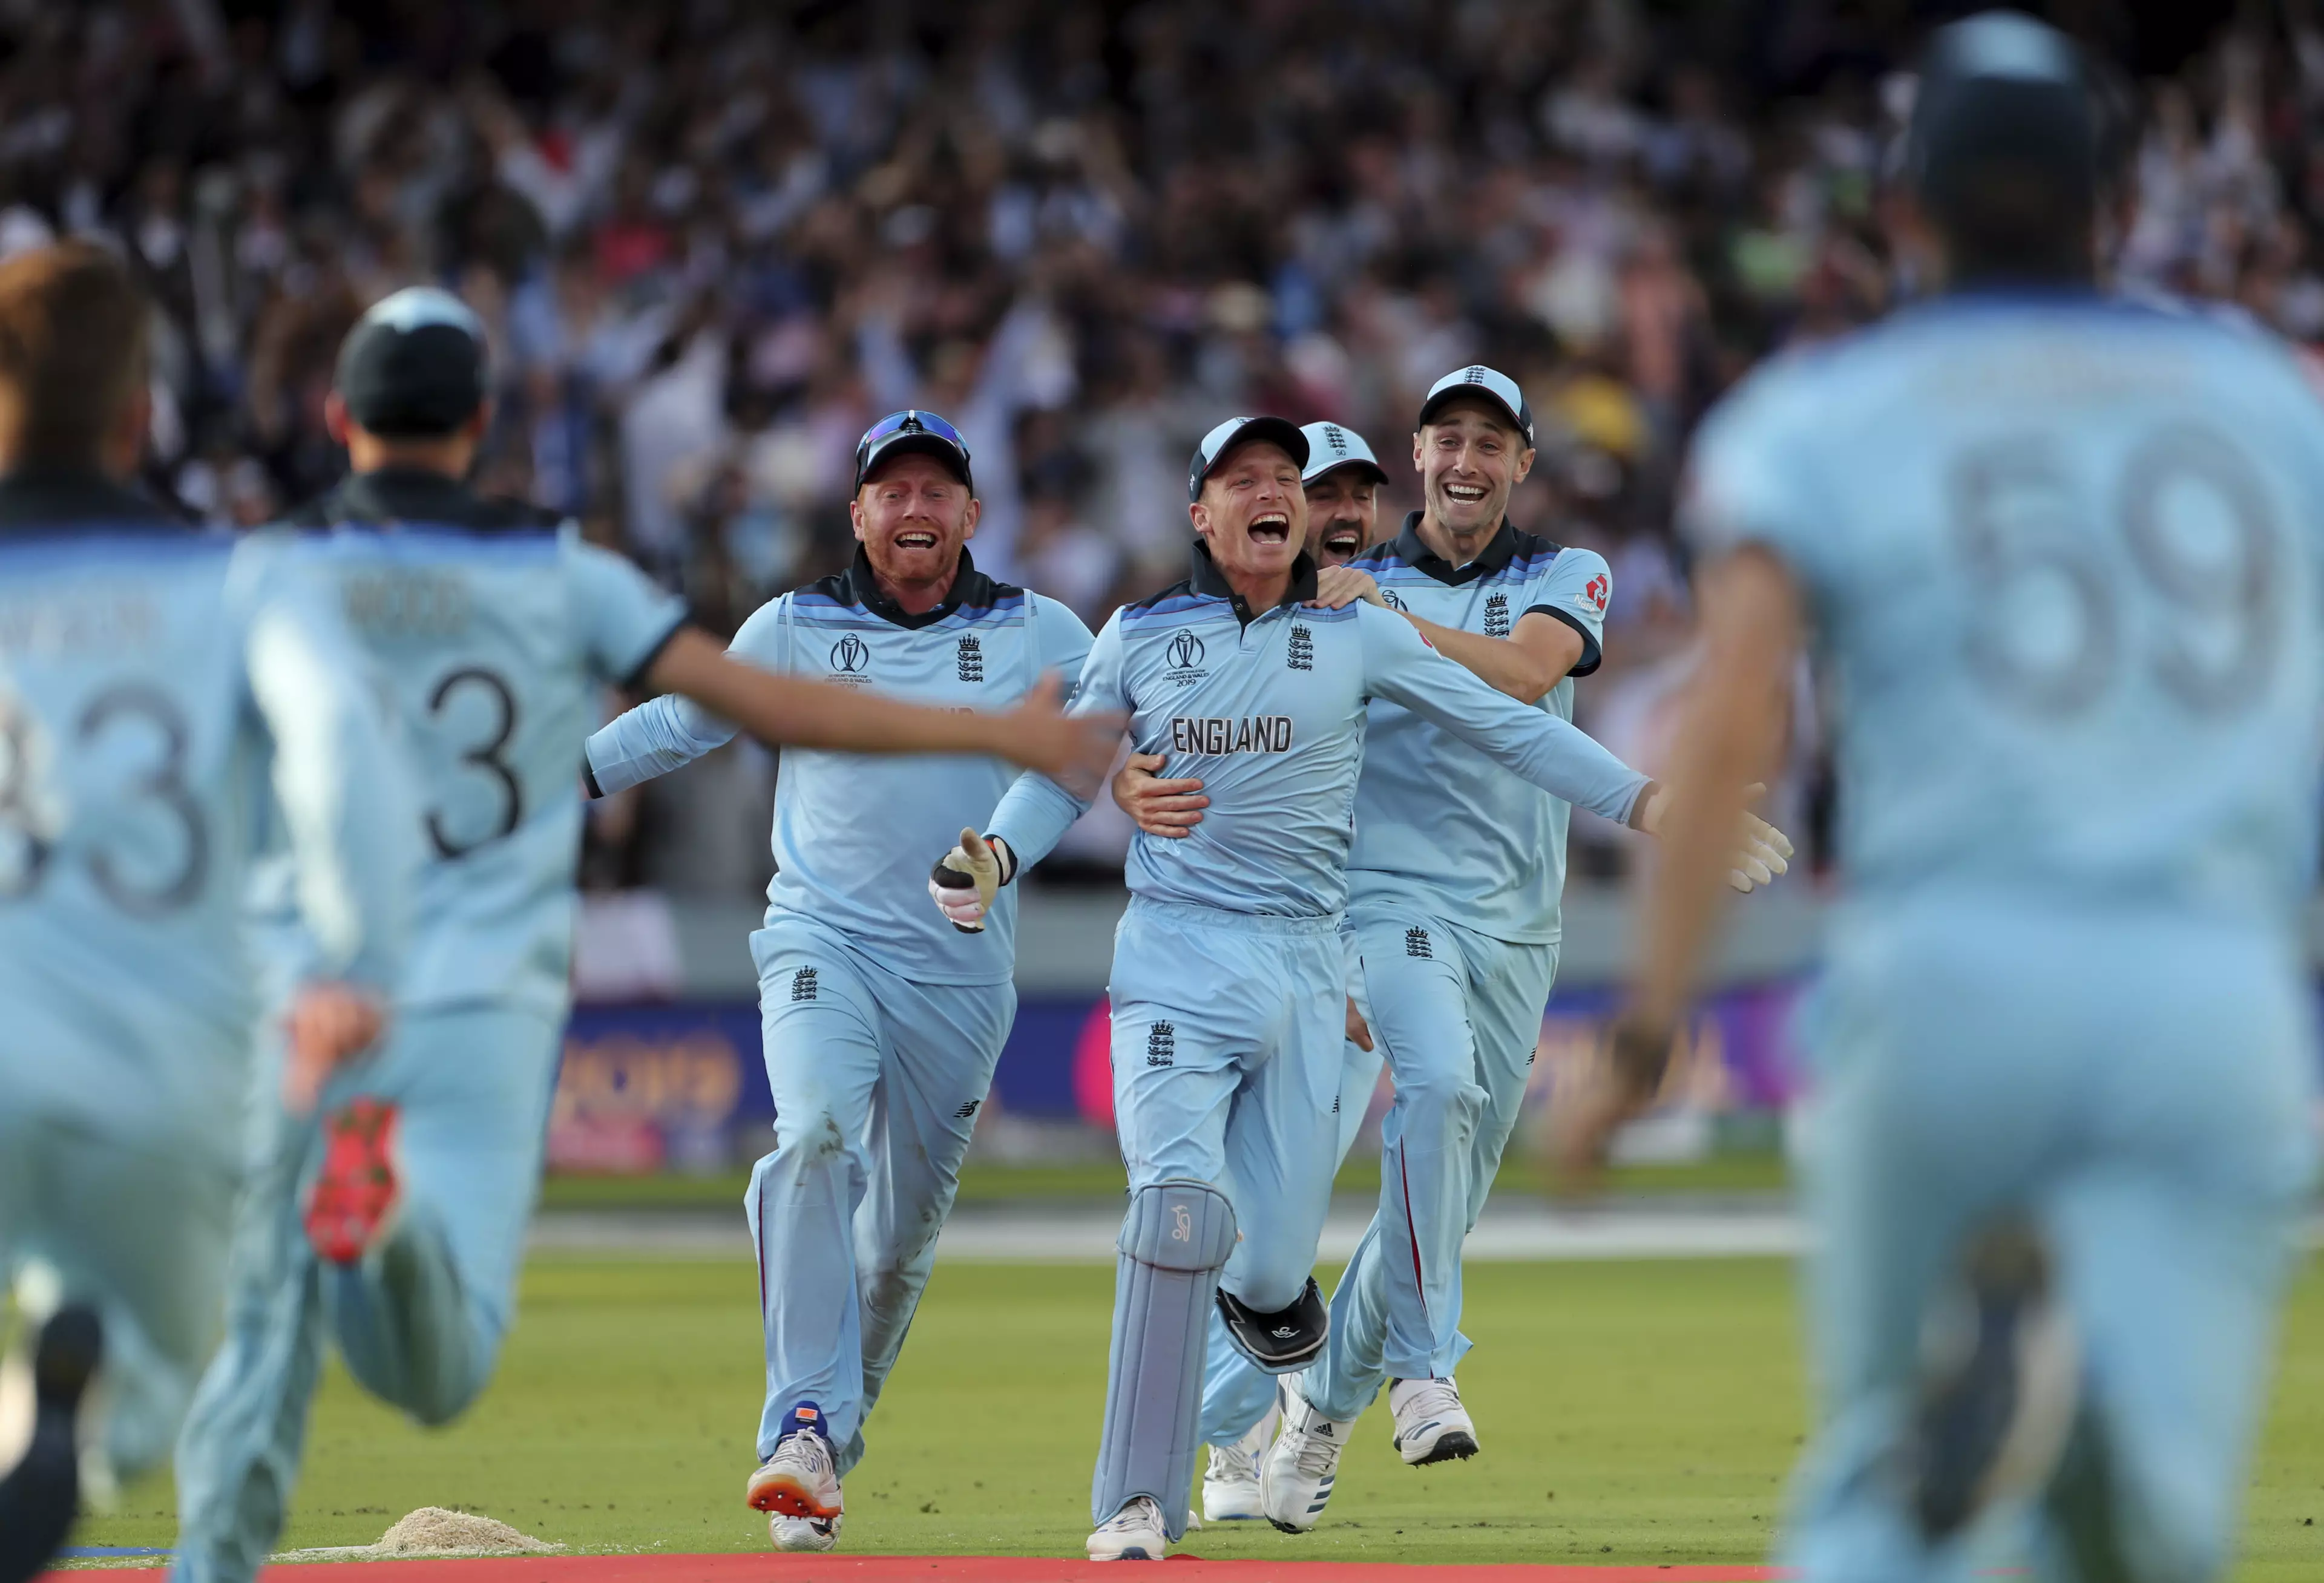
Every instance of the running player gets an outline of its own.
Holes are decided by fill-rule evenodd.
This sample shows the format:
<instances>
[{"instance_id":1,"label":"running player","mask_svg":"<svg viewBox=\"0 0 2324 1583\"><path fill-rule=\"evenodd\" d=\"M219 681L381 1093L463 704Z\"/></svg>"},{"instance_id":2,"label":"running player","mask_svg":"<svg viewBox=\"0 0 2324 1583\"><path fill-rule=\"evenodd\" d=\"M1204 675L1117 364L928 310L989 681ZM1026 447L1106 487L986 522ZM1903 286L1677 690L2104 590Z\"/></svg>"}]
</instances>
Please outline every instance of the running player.
<instances>
[{"instance_id":1,"label":"running player","mask_svg":"<svg viewBox=\"0 0 2324 1583\"><path fill-rule=\"evenodd\" d=\"M728 658L634 567L532 508L477 497L462 484L488 422L482 327L455 297L426 287L395 293L365 314L344 344L327 419L348 448L353 476L300 514L306 556L334 581L352 627L388 675L415 733L431 861L422 875L414 959L398 999L401 1027L381 1058L335 1086L322 1123L275 1111L262 1140L241 1216L227 1341L206 1377L181 1447L179 1583L248 1583L280 1532L327 1330L364 1386L425 1424L444 1423L466 1408L488 1381L508 1325L565 1017L581 803L576 774L601 685L620 680L681 693L768 741L859 751L982 751L1065 768L1103 763L1112 741L1051 713L1044 696L1003 715L919 708L821 681L776 677Z\"/></svg>"},{"instance_id":2,"label":"running player","mask_svg":"<svg viewBox=\"0 0 2324 1583\"><path fill-rule=\"evenodd\" d=\"M1015 775L995 757L886 759L792 750L782 759L771 840L776 864L764 925L751 942L761 977L764 1055L777 1114L775 1147L756 1164L745 1205L760 1259L767 1385L747 1500L767 1513L778 1549L830 1551L844 1512L841 1480L864 1453L863 1425L899 1352L951 1207L962 1162L1014 1015L1014 897L988 918L983 936L954 931L926 907L924 853L954 839L964 813L986 821ZM940 706L1008 705L1033 692L1046 673L1077 678L1092 637L1066 605L990 579L967 550L979 518L968 446L936 413L905 410L875 423L858 444L853 520L860 548L849 570L772 601L744 622L729 652L770 672L818 676ZM607 794L678 767L728 740L732 728L671 696L633 709L589 740L591 784Z\"/></svg>"},{"instance_id":3,"label":"running player","mask_svg":"<svg viewBox=\"0 0 2324 1583\"><path fill-rule=\"evenodd\" d=\"M2267 1369L2272 1323L2313 1174L2314 1009L2302 920L2315 881L2319 716L2324 710L2318 537L2324 516L2324 413L2283 349L2211 320L2109 301L2092 290L2106 161L2089 69L2067 38L2023 16L1989 13L1933 35L1906 138L1902 236L1944 291L1846 344L1766 369L1713 414L1693 451L1689 521L1701 548L1706 646L1676 755L1705 788L1734 788L1773 759L1794 651L1811 641L1834 676L1840 714L1841 863L1849 883L1810 1029L1822 1085L1806 1180L1818 1249L1809 1291L1825 1403L1788 1534L1788 1559L1806 1580L1960 1577L1975 1520L1993 1507L2027 1511L2044 1576L2192 1583L2224 1571ZM1582 1164L1662 1068L1711 915L1720 798L1709 795L1673 823L1600 1095L1572 1114L1568 1157Z\"/></svg>"},{"instance_id":4,"label":"running player","mask_svg":"<svg viewBox=\"0 0 2324 1583\"><path fill-rule=\"evenodd\" d=\"M1220 1314L1212 1315L1200 1430L1209 1450L1203 1487L1203 1516L1208 1521L1259 1519L1259 1462L1279 1422L1276 1380L1232 1346ZM1377 538L1380 489L1388 477L1369 445L1356 431L1334 423L1314 423L1302 428L1310 451L1301 479L1308 513L1306 549L1321 571L1350 563ZM1207 805L1198 778L1156 778L1167 756L1133 753L1111 786L1114 800L1145 833L1166 839L1182 838ZM1339 1120L1338 1158L1342 1161L1360 1131L1384 1060L1351 1000L1336 1111ZM1352 937L1342 934L1353 975Z\"/></svg>"},{"instance_id":5,"label":"running player","mask_svg":"<svg viewBox=\"0 0 2324 1583\"><path fill-rule=\"evenodd\" d=\"M1562 720L1526 708L1447 662L1401 617L1366 603L1316 609L1314 563L1304 554L1305 437L1286 420L1234 418L1205 435L1189 471L1190 517L1198 535L1191 579L1113 615L1091 650L1076 709L1130 711L1134 741L1202 764L1213 805L1184 841L1134 839L1127 870L1133 901L1120 927L1111 987L1116 1112L1132 1196L1121 1233L1107 1407L1093 1486L1092 1559L1157 1559L1186 1524L1208 1318L1216 1299L1234 1343L1272 1374L1304 1367L1323 1346L1326 1317L1311 1271L1337 1153L1345 979L1337 926L1345 898L1349 824L1370 695L1388 696L1459 733L1536 785L1641 828L1655 828L1666 795ZM1020 868L1046 854L1089 801L1041 776L1019 777L993 815L988 838L969 831L938 862L932 888L953 922L973 928Z\"/></svg>"},{"instance_id":6,"label":"running player","mask_svg":"<svg viewBox=\"0 0 2324 1583\"><path fill-rule=\"evenodd\" d=\"M78 242L20 254L0 266L0 1280L13 1279L37 1334L33 1435L0 1484L0 1583L20 1583L41 1570L64 1539L79 1498L78 1400L102 1350L106 1413L92 1448L112 1474L133 1475L165 1458L216 1335L235 1177L234 1149L257 1008L239 924L255 832L280 824L311 948L287 976L285 1037L309 1081L377 1037L404 943L417 841L408 791L328 591L297 575L271 535L237 544L178 523L131 487L148 427L146 327L151 310L117 261Z\"/></svg>"}]
</instances>

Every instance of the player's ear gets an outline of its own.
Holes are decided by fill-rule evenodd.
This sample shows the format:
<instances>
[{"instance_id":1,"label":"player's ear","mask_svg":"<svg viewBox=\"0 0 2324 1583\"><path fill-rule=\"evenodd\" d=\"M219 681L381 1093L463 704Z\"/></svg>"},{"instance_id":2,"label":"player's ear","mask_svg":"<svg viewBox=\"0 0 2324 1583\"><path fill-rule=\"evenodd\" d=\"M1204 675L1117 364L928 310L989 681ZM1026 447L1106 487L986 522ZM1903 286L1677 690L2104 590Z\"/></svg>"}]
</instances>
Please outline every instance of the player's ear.
<instances>
[{"instance_id":1,"label":"player's ear","mask_svg":"<svg viewBox=\"0 0 2324 1583\"><path fill-rule=\"evenodd\" d=\"M1416 473L1425 472L1424 464L1425 432L1425 428L1416 428L1412 436L1413 445L1412 451L1414 466Z\"/></svg>"},{"instance_id":2,"label":"player's ear","mask_svg":"<svg viewBox=\"0 0 2324 1583\"><path fill-rule=\"evenodd\" d=\"M981 516L981 502L972 496L967 503L964 516L963 535L964 542L974 536Z\"/></svg>"},{"instance_id":3,"label":"player's ear","mask_svg":"<svg viewBox=\"0 0 2324 1583\"><path fill-rule=\"evenodd\" d=\"M344 448L348 443L350 423L345 400L339 391L335 389L327 393L324 405L324 419L327 431L333 443Z\"/></svg>"},{"instance_id":4,"label":"player's ear","mask_svg":"<svg viewBox=\"0 0 2324 1583\"><path fill-rule=\"evenodd\" d=\"M488 398L480 402L475 411L460 427L456 433L458 438L472 446L481 445L489 428L493 410L492 400Z\"/></svg>"},{"instance_id":5,"label":"player's ear","mask_svg":"<svg viewBox=\"0 0 2324 1583\"><path fill-rule=\"evenodd\" d=\"M1206 502L1198 500L1189 504L1190 521L1197 534L1206 538L1210 537L1213 528L1209 510Z\"/></svg>"},{"instance_id":6,"label":"player's ear","mask_svg":"<svg viewBox=\"0 0 2324 1583\"><path fill-rule=\"evenodd\" d=\"M859 541L865 540L865 520L861 491L849 503L849 512L853 536Z\"/></svg>"},{"instance_id":7,"label":"player's ear","mask_svg":"<svg viewBox=\"0 0 2324 1583\"><path fill-rule=\"evenodd\" d=\"M1519 453L1514 468L1512 484L1522 483L1530 473L1537 454L1535 448L1527 446Z\"/></svg>"}]
</instances>

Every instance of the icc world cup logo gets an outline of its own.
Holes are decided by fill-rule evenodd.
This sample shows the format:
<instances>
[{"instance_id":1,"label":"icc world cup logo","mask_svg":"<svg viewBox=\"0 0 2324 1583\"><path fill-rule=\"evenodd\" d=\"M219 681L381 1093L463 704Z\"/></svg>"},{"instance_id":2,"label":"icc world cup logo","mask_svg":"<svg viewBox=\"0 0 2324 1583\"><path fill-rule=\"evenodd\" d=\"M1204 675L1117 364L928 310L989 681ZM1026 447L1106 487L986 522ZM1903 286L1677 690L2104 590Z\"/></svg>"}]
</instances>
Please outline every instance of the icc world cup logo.
<instances>
[{"instance_id":1,"label":"icc world cup logo","mask_svg":"<svg viewBox=\"0 0 2324 1583\"><path fill-rule=\"evenodd\" d=\"M830 650L830 664L835 672L851 675L862 672L868 663L869 656L868 646L856 636L851 634L842 638Z\"/></svg>"},{"instance_id":2,"label":"icc world cup logo","mask_svg":"<svg viewBox=\"0 0 2324 1583\"><path fill-rule=\"evenodd\" d=\"M1191 632L1182 630L1172 638L1167 649L1167 658L1171 668L1184 670L1200 665L1204 658L1204 648L1200 639Z\"/></svg>"}]
</instances>

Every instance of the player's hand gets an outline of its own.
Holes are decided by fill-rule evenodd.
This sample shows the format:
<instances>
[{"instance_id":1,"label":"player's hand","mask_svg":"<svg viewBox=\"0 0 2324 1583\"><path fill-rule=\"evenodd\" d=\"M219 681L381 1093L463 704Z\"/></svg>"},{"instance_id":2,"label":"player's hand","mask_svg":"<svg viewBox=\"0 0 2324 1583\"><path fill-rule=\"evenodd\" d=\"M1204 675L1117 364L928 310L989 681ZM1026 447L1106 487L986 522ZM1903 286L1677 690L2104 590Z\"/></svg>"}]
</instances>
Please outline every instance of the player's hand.
<instances>
[{"instance_id":1,"label":"player's hand","mask_svg":"<svg viewBox=\"0 0 2324 1583\"><path fill-rule=\"evenodd\" d=\"M1374 1049L1374 1042L1367 1022L1351 996L1346 1001L1345 1022L1345 1037L1357 1045L1360 1049L1369 1053Z\"/></svg>"},{"instance_id":2,"label":"player's hand","mask_svg":"<svg viewBox=\"0 0 2324 1583\"><path fill-rule=\"evenodd\" d=\"M1592 1186L1603 1167L1606 1149L1620 1127L1646 1109L1660 1089L1672 1052L1675 1031L1667 1026L1627 1012L1618 1019L1571 1097L1560 1096L1552 1122L1552 1159L1561 1192L1578 1194Z\"/></svg>"},{"instance_id":3,"label":"player's hand","mask_svg":"<svg viewBox=\"0 0 2324 1583\"><path fill-rule=\"evenodd\" d=\"M1739 893L1748 893L1788 871L1788 861L1794 851L1794 843L1782 831L1747 810L1742 813L1727 877L1728 886ZM1650 782L1633 810L1631 826L1649 834L1658 834L1669 817L1673 793L1660 782ZM1755 783L1744 788L1745 801L1755 801L1766 794L1765 783Z\"/></svg>"},{"instance_id":4,"label":"player's hand","mask_svg":"<svg viewBox=\"0 0 2324 1583\"><path fill-rule=\"evenodd\" d=\"M1047 672L1013 709L995 717L992 750L997 755L1074 787L1095 787L1111 764L1125 723L1124 716L1113 711L1068 716L1061 712L1062 686L1056 672Z\"/></svg>"},{"instance_id":5,"label":"player's hand","mask_svg":"<svg viewBox=\"0 0 2324 1583\"><path fill-rule=\"evenodd\" d=\"M282 1100L290 1115L302 1117L312 1113L327 1081L339 1067L374 1047L384 1031L387 1015L379 999L371 991L344 983L325 981L304 985L294 997L284 1017L286 1060L282 1081Z\"/></svg>"},{"instance_id":6,"label":"player's hand","mask_svg":"<svg viewBox=\"0 0 2324 1583\"><path fill-rule=\"evenodd\" d=\"M1165 755L1132 752L1110 785L1113 801L1147 835L1182 840L1192 826L1200 823L1209 799L1199 795L1204 783L1198 778L1160 778L1154 773L1165 765Z\"/></svg>"},{"instance_id":7,"label":"player's hand","mask_svg":"<svg viewBox=\"0 0 2324 1583\"><path fill-rule=\"evenodd\" d=\"M1339 609L1360 601L1387 608L1375 580L1367 573L1348 566L1323 567L1317 573L1316 597L1305 603L1311 607Z\"/></svg>"},{"instance_id":8,"label":"player's hand","mask_svg":"<svg viewBox=\"0 0 2324 1583\"><path fill-rule=\"evenodd\" d=\"M994 844L985 841L972 828L963 828L957 846L938 860L932 870L928 893L955 929L964 933L982 932L987 914L1002 882L1001 858Z\"/></svg>"}]
</instances>

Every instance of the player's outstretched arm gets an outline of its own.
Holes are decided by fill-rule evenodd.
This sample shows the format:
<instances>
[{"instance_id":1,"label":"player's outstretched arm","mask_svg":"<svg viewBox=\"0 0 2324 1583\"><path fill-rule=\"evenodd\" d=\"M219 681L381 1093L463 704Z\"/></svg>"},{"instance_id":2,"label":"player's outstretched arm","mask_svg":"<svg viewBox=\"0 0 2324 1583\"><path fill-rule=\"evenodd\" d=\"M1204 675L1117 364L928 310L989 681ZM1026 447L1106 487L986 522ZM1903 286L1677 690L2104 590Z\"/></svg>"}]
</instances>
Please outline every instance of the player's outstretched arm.
<instances>
[{"instance_id":1,"label":"player's outstretched arm","mask_svg":"<svg viewBox=\"0 0 2324 1583\"><path fill-rule=\"evenodd\" d=\"M404 958L414 878L421 857L417 809L360 653L337 630L320 597L301 602L287 595L262 608L251 621L245 658L251 701L272 747L272 790L289 841L301 917L317 954L286 1012L283 1099L294 1113L307 1113L333 1070L373 1047L384 1031L389 1002Z\"/></svg>"},{"instance_id":2,"label":"player's outstretched arm","mask_svg":"<svg viewBox=\"0 0 2324 1583\"><path fill-rule=\"evenodd\" d=\"M1122 727L1119 715L1060 712L1058 682L1047 676L1015 707L1004 713L950 712L920 706L812 679L776 676L732 659L706 634L689 628L675 636L648 668L644 680L658 691L681 694L766 743L864 753L956 753L996 756L1047 775L1098 778L1110 763Z\"/></svg>"},{"instance_id":3,"label":"player's outstretched arm","mask_svg":"<svg viewBox=\"0 0 2324 1583\"><path fill-rule=\"evenodd\" d=\"M585 746L585 778L591 797L608 796L672 771L726 744L735 734L735 727L680 695L666 693L631 708L591 735Z\"/></svg>"},{"instance_id":4,"label":"player's outstretched arm","mask_svg":"<svg viewBox=\"0 0 2324 1583\"><path fill-rule=\"evenodd\" d=\"M1552 690L1574 669L1590 651L1583 634L1574 627L1538 612L1527 611L1506 637L1491 637L1431 621L1407 612L1396 612L1435 649L1497 690L1521 703L1534 704ZM1358 567L1343 566L1320 569L1315 604L1335 609L1360 601L1389 610L1371 576Z\"/></svg>"},{"instance_id":5,"label":"player's outstretched arm","mask_svg":"<svg viewBox=\"0 0 2324 1583\"><path fill-rule=\"evenodd\" d=\"M1690 994L1732 857L1734 833L1754 783L1780 759L1787 691L1802 629L1800 595L1790 573L1766 549L1748 545L1707 569L1702 600L1706 652L1683 702L1674 758L1674 780L1690 789L1684 796L1664 799L1654 815L1664 851L1646 884L1628 992L1605 1063L1558 1122L1557 1155L1570 1177L1592 1171L1614 1129L1650 1101L1660 1082L1679 1017Z\"/></svg>"}]
</instances>

